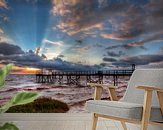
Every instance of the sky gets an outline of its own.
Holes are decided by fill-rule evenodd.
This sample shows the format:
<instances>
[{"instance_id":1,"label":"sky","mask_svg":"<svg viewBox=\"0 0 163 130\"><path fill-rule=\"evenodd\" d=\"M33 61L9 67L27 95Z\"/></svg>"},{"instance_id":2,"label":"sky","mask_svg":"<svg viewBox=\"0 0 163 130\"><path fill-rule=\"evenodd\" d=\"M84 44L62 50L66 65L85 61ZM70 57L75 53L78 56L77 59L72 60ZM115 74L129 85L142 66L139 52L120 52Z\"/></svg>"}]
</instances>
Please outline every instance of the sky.
<instances>
[{"instance_id":1,"label":"sky","mask_svg":"<svg viewBox=\"0 0 163 130\"><path fill-rule=\"evenodd\" d=\"M52 68L58 70L80 70L103 69L126 68L134 64L139 68L163 68L163 5L163 0L0 0L0 64L14 63L19 68L25 68L24 70L31 68ZM30 73L33 69L29 69Z\"/></svg>"}]
</instances>

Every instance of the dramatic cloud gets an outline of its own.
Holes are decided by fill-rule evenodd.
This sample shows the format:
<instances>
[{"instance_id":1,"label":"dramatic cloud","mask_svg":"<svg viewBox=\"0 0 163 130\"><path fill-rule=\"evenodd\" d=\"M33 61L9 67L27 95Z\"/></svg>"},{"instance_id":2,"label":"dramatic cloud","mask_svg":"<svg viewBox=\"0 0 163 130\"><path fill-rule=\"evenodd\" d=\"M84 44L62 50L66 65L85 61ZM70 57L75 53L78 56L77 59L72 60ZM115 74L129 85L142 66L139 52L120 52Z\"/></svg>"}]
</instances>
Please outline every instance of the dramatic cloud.
<instances>
[{"instance_id":1,"label":"dramatic cloud","mask_svg":"<svg viewBox=\"0 0 163 130\"><path fill-rule=\"evenodd\" d=\"M142 18L142 10L143 10L141 6L135 6L131 4L132 5L129 5L126 11L121 12L121 14L120 15L111 17L108 21L109 21L109 24L111 24L112 28L110 29L111 33L105 33L101 34L102 37L107 39L122 40L126 40L132 38L133 38L140 35L141 34L145 31L143 26L144 24L144 20Z\"/></svg>"},{"instance_id":2,"label":"dramatic cloud","mask_svg":"<svg viewBox=\"0 0 163 130\"><path fill-rule=\"evenodd\" d=\"M158 32L154 34L150 34L145 37L144 39L137 41L132 42L130 43L124 44L120 44L107 47L106 49L110 50L118 48L131 49L138 48L146 50L147 48L146 49L144 45L147 44L155 44L157 43L153 41L162 40L163 40L163 31L160 32Z\"/></svg>"},{"instance_id":3,"label":"dramatic cloud","mask_svg":"<svg viewBox=\"0 0 163 130\"><path fill-rule=\"evenodd\" d=\"M3 33L0 33L0 43L12 43L13 45L14 41L4 34L4 31L2 29Z\"/></svg>"},{"instance_id":4,"label":"dramatic cloud","mask_svg":"<svg viewBox=\"0 0 163 130\"><path fill-rule=\"evenodd\" d=\"M64 30L64 32L66 32L72 35L82 31L84 30L88 30L92 28L96 27L103 21L107 19L108 19L109 16L113 16L118 14L125 10L128 5L128 2L121 3L117 2L118 3L109 4L109 1L107 1L105 5L100 3L102 2L101 1L95 0L90 0L86 2L82 0L69 0L63 1L53 0L53 2L54 6L52 11L54 15L58 15L62 17L63 19L63 21L57 26L60 26L60 29ZM98 27L99 29L99 26Z\"/></svg>"},{"instance_id":5,"label":"dramatic cloud","mask_svg":"<svg viewBox=\"0 0 163 130\"><path fill-rule=\"evenodd\" d=\"M132 38L134 38L142 34L149 33L150 33L150 35L146 37L143 38L145 39L137 43L139 44L143 44L146 42L156 40L159 38L162 38L163 32L162 33L163 27L163 25L161 24L163 21L163 1L157 0L150 0L152 1L145 5L144 5L145 7L130 5L130 7L124 12L122 12L121 16L118 17L120 18L114 17L109 19L109 22L112 26L112 32L110 33L103 33L102 32L101 37L108 39L121 40L126 40Z\"/></svg>"},{"instance_id":6,"label":"dramatic cloud","mask_svg":"<svg viewBox=\"0 0 163 130\"><path fill-rule=\"evenodd\" d=\"M101 37L106 39L119 40L126 40L127 38L125 36L125 38L121 36L119 36L119 33L114 33L110 34L106 33L103 33L99 35L101 36ZM118 35L118 36L117 37L117 35Z\"/></svg>"},{"instance_id":7,"label":"dramatic cloud","mask_svg":"<svg viewBox=\"0 0 163 130\"><path fill-rule=\"evenodd\" d=\"M112 51L109 51L107 52L108 56L115 57L119 57L125 55L125 53L121 51L116 52Z\"/></svg>"},{"instance_id":8,"label":"dramatic cloud","mask_svg":"<svg viewBox=\"0 0 163 130\"><path fill-rule=\"evenodd\" d=\"M0 46L0 54L7 55L21 54L23 54L24 53L20 47L19 46L6 43L2 43L1 41Z\"/></svg>"},{"instance_id":9,"label":"dramatic cloud","mask_svg":"<svg viewBox=\"0 0 163 130\"><path fill-rule=\"evenodd\" d=\"M129 57L121 58L122 59L118 60L117 61L112 63L113 65L122 66L128 65L129 67L132 63L133 64L140 66L141 64L141 66L145 65L149 65L154 64L152 65L156 64L155 65L158 63L163 62L163 55L161 54L155 54L151 55L151 54L149 55L141 55Z\"/></svg>"},{"instance_id":10,"label":"dramatic cloud","mask_svg":"<svg viewBox=\"0 0 163 130\"><path fill-rule=\"evenodd\" d=\"M163 68L163 60L162 62L152 63L148 65L141 66L141 67L146 68Z\"/></svg>"},{"instance_id":11,"label":"dramatic cloud","mask_svg":"<svg viewBox=\"0 0 163 130\"><path fill-rule=\"evenodd\" d=\"M50 44L58 46L63 46L64 44L64 42L62 41L58 41L56 42L45 39L44 38L43 43Z\"/></svg>"},{"instance_id":12,"label":"dramatic cloud","mask_svg":"<svg viewBox=\"0 0 163 130\"><path fill-rule=\"evenodd\" d=\"M53 60L43 61L40 62L36 65L40 68L49 68L57 70L69 71L73 70L74 71L85 71L96 70L100 68L100 66L96 65L92 66L79 64L65 61L61 60L63 59L58 58Z\"/></svg>"},{"instance_id":13,"label":"dramatic cloud","mask_svg":"<svg viewBox=\"0 0 163 130\"><path fill-rule=\"evenodd\" d=\"M85 53L89 51L91 51L89 50L93 47L89 45L88 46L78 47L73 48L71 49L79 53Z\"/></svg>"},{"instance_id":14,"label":"dramatic cloud","mask_svg":"<svg viewBox=\"0 0 163 130\"><path fill-rule=\"evenodd\" d=\"M116 62L117 60L113 58L109 58L105 57L104 56L103 61L108 62Z\"/></svg>"},{"instance_id":15,"label":"dramatic cloud","mask_svg":"<svg viewBox=\"0 0 163 130\"><path fill-rule=\"evenodd\" d=\"M11 63L13 63L17 65L24 66L33 66L33 68L36 64L37 63L43 60L43 58L37 55L33 54L29 53L31 52L27 52L23 54L6 55L2 55L4 56L0 55L0 61L5 61L6 64L6 62ZM3 63L5 62L0 62Z\"/></svg>"},{"instance_id":16,"label":"dramatic cloud","mask_svg":"<svg viewBox=\"0 0 163 130\"><path fill-rule=\"evenodd\" d=\"M84 65L70 62L66 61L61 60L63 59L58 58L51 60L45 60L44 61L45 57L37 55L31 50L30 50L27 52L23 52L19 46L17 46L9 44L4 43L0 43L0 63L6 64L9 63L14 63L15 65L27 67L44 68L49 68L57 70L69 70L79 71L96 70L100 68L102 66L94 65ZM63 55L59 55L59 57L64 57ZM5 46L5 50L4 48Z\"/></svg>"},{"instance_id":17,"label":"dramatic cloud","mask_svg":"<svg viewBox=\"0 0 163 130\"><path fill-rule=\"evenodd\" d=\"M0 62L13 62L21 66L28 66L63 69L79 68L78 69L87 67L81 64L95 64L103 61L102 66L123 66L123 64L130 65L134 63L143 67L148 65L153 66L157 64L162 65L162 61L161 60L163 52L161 48L163 39L163 0L87 0L89 1L81 0L15 0L15 2L8 0L0 0L0 42L3 43L13 43L4 48L2 44L0 46ZM37 47L35 55L32 50L26 52L29 48L33 49ZM21 48L15 45L23 46L24 53ZM27 20L30 26L26 26ZM11 52L11 46L15 48ZM9 42L10 39L14 41ZM89 66L90 68L95 66ZM58 55L63 54L65 55Z\"/></svg>"},{"instance_id":18,"label":"dramatic cloud","mask_svg":"<svg viewBox=\"0 0 163 130\"><path fill-rule=\"evenodd\" d=\"M93 46L95 47L99 47L99 48L103 47L101 44L97 43Z\"/></svg>"},{"instance_id":19,"label":"dramatic cloud","mask_svg":"<svg viewBox=\"0 0 163 130\"><path fill-rule=\"evenodd\" d=\"M57 56L59 57L57 58L64 58L65 56L61 54Z\"/></svg>"},{"instance_id":20,"label":"dramatic cloud","mask_svg":"<svg viewBox=\"0 0 163 130\"><path fill-rule=\"evenodd\" d=\"M129 50L130 49L140 48L141 49L146 50L146 48L142 45L138 43L139 44L135 43L129 43L125 44L119 44L110 46L105 49L110 50L112 50L117 48L121 48ZM144 44L144 43L143 42L143 44Z\"/></svg>"},{"instance_id":21,"label":"dramatic cloud","mask_svg":"<svg viewBox=\"0 0 163 130\"><path fill-rule=\"evenodd\" d=\"M19 55L3 56L0 55L0 63L6 63L4 64L10 63L14 63L15 65L27 67L43 68L47 68L64 71L81 71L96 70L100 68L100 66L96 65L92 66L79 64L66 61L63 61L63 60L59 58L52 60L43 60L43 58L34 54L33 54L25 53L27 54Z\"/></svg>"},{"instance_id":22,"label":"dramatic cloud","mask_svg":"<svg viewBox=\"0 0 163 130\"><path fill-rule=\"evenodd\" d=\"M3 34L4 32L0 27L0 34Z\"/></svg>"},{"instance_id":23,"label":"dramatic cloud","mask_svg":"<svg viewBox=\"0 0 163 130\"><path fill-rule=\"evenodd\" d=\"M162 26L163 18L163 8L162 4L163 6L163 1L161 0L150 0L150 1L145 7L145 8L148 13L146 16L146 20L145 27L147 30L148 31L156 32L161 31L163 30L163 24Z\"/></svg>"},{"instance_id":24,"label":"dramatic cloud","mask_svg":"<svg viewBox=\"0 0 163 130\"><path fill-rule=\"evenodd\" d=\"M37 55L31 50L27 51L29 52L24 52L19 46L11 44L5 43L0 43L0 59L1 63L14 63L18 65L27 66L33 66L36 62L40 62L43 58Z\"/></svg>"},{"instance_id":25,"label":"dramatic cloud","mask_svg":"<svg viewBox=\"0 0 163 130\"><path fill-rule=\"evenodd\" d=\"M122 2L110 0L91 0L86 2L82 0L67 0L61 1L57 0L53 0L53 9L52 11L55 16L57 15L61 17L61 20L57 26L64 32L68 33L69 35L73 35L82 31L86 31L85 35L92 35L90 31L89 33L86 32L94 28L98 30L102 30L101 37L106 39L123 40L134 38L142 34L149 33L150 35L141 40L134 44L134 45L138 44L143 50L143 45L139 45L146 42L156 40L159 38L162 38L162 36L156 36L155 34L163 30L163 1L159 0L151 0L148 2L141 1L139 5L135 2L126 0L120 1ZM107 22L107 26L104 26L104 22L108 21ZM130 45L125 47L131 47ZM162 32L159 34L163 34Z\"/></svg>"},{"instance_id":26,"label":"dramatic cloud","mask_svg":"<svg viewBox=\"0 0 163 130\"><path fill-rule=\"evenodd\" d=\"M6 1L7 0L0 0L0 8L3 8L8 9L8 7Z\"/></svg>"},{"instance_id":27,"label":"dramatic cloud","mask_svg":"<svg viewBox=\"0 0 163 130\"><path fill-rule=\"evenodd\" d=\"M112 23L113 27L114 28L118 30L118 35L116 32L114 36L118 38L122 38L127 39L138 36L138 35L146 33L151 33L153 36L150 35L144 38L145 39L141 41L142 44L146 42L151 40L152 41L162 37L163 33L162 31L163 29L163 24L162 26L163 18L163 1L159 0L151 0L150 2L144 5L144 7L139 6L133 6L131 5L128 9L126 13L122 16L122 20L111 19L110 22ZM121 36L123 37L120 37ZM153 38L150 38L151 37Z\"/></svg>"},{"instance_id":28,"label":"dramatic cloud","mask_svg":"<svg viewBox=\"0 0 163 130\"><path fill-rule=\"evenodd\" d=\"M163 61L163 55L138 55L140 56L128 57L127 57L123 59L121 59L122 62L133 63L137 65L146 65L152 63L159 62Z\"/></svg>"},{"instance_id":29,"label":"dramatic cloud","mask_svg":"<svg viewBox=\"0 0 163 130\"><path fill-rule=\"evenodd\" d=\"M163 31L160 32L146 36L147 37L142 40L135 42L131 43L127 43L134 46L143 46L145 44L151 44L152 41L161 40L163 40ZM153 44L156 44L154 41Z\"/></svg>"}]
</instances>

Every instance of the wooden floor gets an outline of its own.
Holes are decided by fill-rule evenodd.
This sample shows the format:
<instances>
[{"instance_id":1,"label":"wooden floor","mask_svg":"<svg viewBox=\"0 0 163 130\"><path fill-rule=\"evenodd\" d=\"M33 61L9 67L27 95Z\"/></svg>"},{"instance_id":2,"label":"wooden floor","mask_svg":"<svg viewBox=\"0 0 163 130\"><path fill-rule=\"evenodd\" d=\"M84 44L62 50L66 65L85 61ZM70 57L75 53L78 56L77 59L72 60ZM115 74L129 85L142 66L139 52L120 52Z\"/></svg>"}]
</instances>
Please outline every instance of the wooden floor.
<instances>
[{"instance_id":1,"label":"wooden floor","mask_svg":"<svg viewBox=\"0 0 163 130\"><path fill-rule=\"evenodd\" d=\"M12 122L16 124L19 128L21 130L91 130L91 114L77 114L79 113L71 114L64 114L48 113L50 114L45 113L31 114L32 113L22 114L15 114L5 113L7 114L0 115L0 123L8 122ZM100 118L98 124L97 130L123 130L120 123L115 121Z\"/></svg>"}]
</instances>

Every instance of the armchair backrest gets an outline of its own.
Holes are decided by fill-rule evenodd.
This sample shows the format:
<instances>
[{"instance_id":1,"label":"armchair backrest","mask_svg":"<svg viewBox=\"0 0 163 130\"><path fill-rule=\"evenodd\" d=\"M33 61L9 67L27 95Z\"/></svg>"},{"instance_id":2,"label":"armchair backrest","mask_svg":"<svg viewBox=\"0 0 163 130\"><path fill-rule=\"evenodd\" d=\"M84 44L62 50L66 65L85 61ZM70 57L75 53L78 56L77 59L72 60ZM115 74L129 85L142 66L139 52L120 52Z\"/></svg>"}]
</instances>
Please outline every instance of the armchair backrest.
<instances>
[{"instance_id":1,"label":"armchair backrest","mask_svg":"<svg viewBox=\"0 0 163 130\"><path fill-rule=\"evenodd\" d=\"M122 101L128 102L135 103L143 104L144 98L144 91L142 90L136 89L137 86L147 86L163 88L163 69L136 69L133 73L130 79L127 90ZM152 104L152 106L159 106L158 98L156 94L156 91L153 95Z\"/></svg>"}]
</instances>

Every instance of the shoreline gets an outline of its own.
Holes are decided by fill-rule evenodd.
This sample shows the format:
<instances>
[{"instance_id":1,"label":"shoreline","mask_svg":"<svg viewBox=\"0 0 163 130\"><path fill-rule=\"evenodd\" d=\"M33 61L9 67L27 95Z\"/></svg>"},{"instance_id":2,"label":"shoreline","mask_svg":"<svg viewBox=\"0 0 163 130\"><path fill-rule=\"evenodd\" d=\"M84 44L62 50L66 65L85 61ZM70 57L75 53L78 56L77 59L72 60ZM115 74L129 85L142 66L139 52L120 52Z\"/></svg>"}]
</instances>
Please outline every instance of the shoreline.
<instances>
[{"instance_id":1,"label":"shoreline","mask_svg":"<svg viewBox=\"0 0 163 130\"><path fill-rule=\"evenodd\" d=\"M72 113L85 112L84 110L84 106L86 101L93 98L94 88L92 87L87 86L65 85L45 84L39 84L34 82L34 76L28 75L10 75L12 76L8 77L6 84L0 91L0 104L4 104L7 101L14 95L19 91L33 91L38 92L44 97L53 98L51 99L58 100L67 104L70 108L69 113ZM116 91L119 97L122 97L127 87L127 84L128 78L123 78L119 80L119 86L117 90L116 88ZM109 97L108 88L106 87L104 87L104 92L103 90L102 98L108 99ZM108 80L107 82L108 84L112 84L112 80Z\"/></svg>"},{"instance_id":2,"label":"shoreline","mask_svg":"<svg viewBox=\"0 0 163 130\"><path fill-rule=\"evenodd\" d=\"M53 96L44 95L40 98L51 98L55 100L58 100L65 103L69 106L69 111L66 112L69 113L87 113L84 108L85 108L85 105L86 101L90 100L92 99L93 101L93 95L92 97L94 90L94 89L90 87L81 87L83 88L76 87L72 87L70 88L66 88L71 90L76 88L77 89L82 89L82 88L90 90L91 92L86 91L88 92L86 93L81 93L78 91L79 92L75 94L78 96L73 95L73 93L68 96L64 94L65 93L57 93ZM0 103L1 105L10 100L12 96L13 95L17 93L19 91L34 91L42 93L42 91L47 91L48 89L50 93L53 90L49 90L54 88L56 89L60 89L64 86L54 86L52 87L48 87L42 88L44 87L39 88L35 88L34 90L34 88L30 89L25 87L26 88L10 88L7 90L0 91L0 95L3 94L8 93L9 97L3 98L0 99ZM107 90L103 92L102 100L103 99L109 100L109 96ZM65 97L67 96L67 100Z\"/></svg>"}]
</instances>

